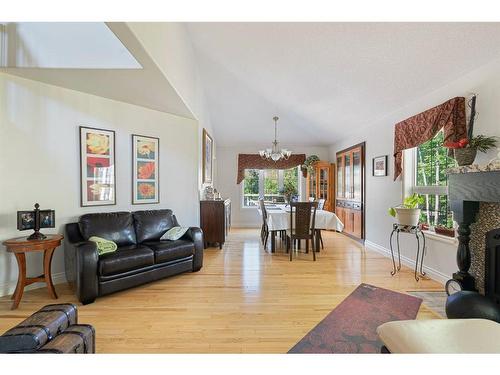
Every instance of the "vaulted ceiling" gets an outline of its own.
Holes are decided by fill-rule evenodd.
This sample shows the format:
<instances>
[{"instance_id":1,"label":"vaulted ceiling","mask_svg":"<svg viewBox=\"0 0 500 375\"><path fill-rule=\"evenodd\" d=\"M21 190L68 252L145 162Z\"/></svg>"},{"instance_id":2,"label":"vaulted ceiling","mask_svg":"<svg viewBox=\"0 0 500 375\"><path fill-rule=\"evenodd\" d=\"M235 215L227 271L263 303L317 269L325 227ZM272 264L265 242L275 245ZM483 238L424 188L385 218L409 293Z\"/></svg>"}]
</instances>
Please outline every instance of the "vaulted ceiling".
<instances>
[{"instance_id":1,"label":"vaulted ceiling","mask_svg":"<svg viewBox=\"0 0 500 375\"><path fill-rule=\"evenodd\" d=\"M3 60L0 53L0 71L34 80L140 106L189 118L195 117L164 74L159 68L126 23L121 22L113 23L41 23L34 25L21 23L7 28L7 56Z\"/></svg>"},{"instance_id":2,"label":"vaulted ceiling","mask_svg":"<svg viewBox=\"0 0 500 375\"><path fill-rule=\"evenodd\" d=\"M198 66L203 80L211 120L219 145L242 144L268 144L273 136L273 115L279 115L279 138L282 144L326 145L334 143L356 128L365 126L400 108L421 96L496 58L500 53L500 23L189 23L188 28L196 53Z\"/></svg>"}]
</instances>

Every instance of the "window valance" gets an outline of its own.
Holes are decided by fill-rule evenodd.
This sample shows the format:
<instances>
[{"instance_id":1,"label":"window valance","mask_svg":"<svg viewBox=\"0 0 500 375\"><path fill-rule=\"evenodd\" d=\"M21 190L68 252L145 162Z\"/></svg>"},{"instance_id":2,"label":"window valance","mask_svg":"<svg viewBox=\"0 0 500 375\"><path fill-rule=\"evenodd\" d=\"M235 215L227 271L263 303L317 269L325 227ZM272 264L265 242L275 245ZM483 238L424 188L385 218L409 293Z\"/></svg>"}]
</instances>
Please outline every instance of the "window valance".
<instances>
[{"instance_id":1,"label":"window valance","mask_svg":"<svg viewBox=\"0 0 500 375\"><path fill-rule=\"evenodd\" d=\"M395 125L394 146L394 155L395 159L394 170L394 180L401 175L402 169L402 150L409 149L418 146L431 139L442 129L444 130L444 143L451 141L456 142L461 139L467 137L466 124L465 97L455 97L435 107L400 122Z\"/></svg>"},{"instance_id":2,"label":"window valance","mask_svg":"<svg viewBox=\"0 0 500 375\"><path fill-rule=\"evenodd\" d=\"M238 154L238 163L237 184L240 184L244 180L245 174L245 169L287 169L295 167L304 164L306 158L306 154L292 154L288 160L282 160L275 162L271 160L267 160L263 159L260 155L256 154Z\"/></svg>"}]
</instances>

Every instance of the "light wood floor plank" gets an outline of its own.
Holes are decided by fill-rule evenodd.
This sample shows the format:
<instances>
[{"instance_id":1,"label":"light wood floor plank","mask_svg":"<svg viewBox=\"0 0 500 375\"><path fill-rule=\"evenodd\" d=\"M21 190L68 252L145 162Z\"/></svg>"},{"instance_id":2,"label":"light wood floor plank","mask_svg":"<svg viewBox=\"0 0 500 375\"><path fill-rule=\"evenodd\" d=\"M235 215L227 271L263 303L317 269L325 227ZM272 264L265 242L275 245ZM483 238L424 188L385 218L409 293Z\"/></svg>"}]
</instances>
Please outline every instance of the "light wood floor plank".
<instances>
[{"instance_id":1,"label":"light wood floor plank","mask_svg":"<svg viewBox=\"0 0 500 375\"><path fill-rule=\"evenodd\" d=\"M79 321L95 325L97 352L105 353L284 353L298 341L362 282L398 291L419 290L443 290L443 286L432 280L414 281L412 269L404 267L398 275L390 277L391 261L338 233L325 232L323 236L325 248L319 255L316 262L312 262L312 254L298 254L291 263L281 249L274 256L265 251L259 243L259 231L252 229L233 229L223 250L212 248L205 250L204 266L200 272L184 274L97 299L95 303L79 307ZM3 332L46 304L55 302L48 297L46 288L25 292L20 308L11 312L9 296L0 298L0 331ZM59 297L58 302L77 302L70 289L63 284L55 286ZM419 319L440 318L423 305L418 314Z\"/></svg>"}]
</instances>

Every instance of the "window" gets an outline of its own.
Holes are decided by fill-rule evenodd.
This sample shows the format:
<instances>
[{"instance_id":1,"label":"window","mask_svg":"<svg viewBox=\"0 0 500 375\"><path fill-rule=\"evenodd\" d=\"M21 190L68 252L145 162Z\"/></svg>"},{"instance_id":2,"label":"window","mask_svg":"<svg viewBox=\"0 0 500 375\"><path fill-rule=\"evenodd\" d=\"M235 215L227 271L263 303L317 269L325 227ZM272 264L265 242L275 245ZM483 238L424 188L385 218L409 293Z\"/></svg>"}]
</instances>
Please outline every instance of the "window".
<instances>
[{"instance_id":1,"label":"window","mask_svg":"<svg viewBox=\"0 0 500 375\"><path fill-rule=\"evenodd\" d=\"M407 181L412 188L406 190L408 194L417 193L421 195L425 198L421 208L421 215L420 222L425 223L432 227L437 225L452 228L453 226L452 214L449 208L447 178L446 170L456 165L454 159L448 156L448 149L443 146L443 142L444 136L441 130L434 138L423 144L405 153L405 158L409 158L408 165L406 161L405 163L411 172L411 181Z\"/></svg>"},{"instance_id":2,"label":"window","mask_svg":"<svg viewBox=\"0 0 500 375\"><path fill-rule=\"evenodd\" d=\"M266 203L284 203L285 199L284 195L285 191L295 191L295 195L299 195L299 174L298 167L285 170L269 169L264 170L250 169L245 170L245 177L243 181L243 201L242 203L244 207L257 207L259 198L263 198Z\"/></svg>"}]
</instances>

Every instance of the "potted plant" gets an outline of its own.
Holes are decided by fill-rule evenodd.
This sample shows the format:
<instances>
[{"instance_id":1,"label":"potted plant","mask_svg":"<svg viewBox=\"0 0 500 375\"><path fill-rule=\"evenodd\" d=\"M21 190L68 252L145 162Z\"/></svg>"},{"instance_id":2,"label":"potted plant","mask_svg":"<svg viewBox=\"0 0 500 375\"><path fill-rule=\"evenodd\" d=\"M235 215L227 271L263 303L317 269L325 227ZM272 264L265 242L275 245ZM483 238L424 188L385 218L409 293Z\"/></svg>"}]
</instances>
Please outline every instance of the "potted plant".
<instances>
[{"instance_id":1,"label":"potted plant","mask_svg":"<svg viewBox=\"0 0 500 375\"><path fill-rule=\"evenodd\" d=\"M438 225L434 227L435 233L438 234L450 237L455 237L455 229L446 227L447 226L445 226Z\"/></svg>"},{"instance_id":2,"label":"potted plant","mask_svg":"<svg viewBox=\"0 0 500 375\"><path fill-rule=\"evenodd\" d=\"M479 135L469 138L464 138L456 142L447 142L443 145L446 147L454 150L454 157L457 162L459 166L464 166L471 165L474 161L478 151L485 152L492 148L496 147L497 143L496 137L490 136Z\"/></svg>"},{"instance_id":3,"label":"potted plant","mask_svg":"<svg viewBox=\"0 0 500 375\"><path fill-rule=\"evenodd\" d=\"M321 160L319 158L317 155L309 155L311 156L307 157L303 165L301 165L301 170L303 174L304 178L305 177L307 176L307 172L311 173L313 169L313 164Z\"/></svg>"},{"instance_id":4,"label":"potted plant","mask_svg":"<svg viewBox=\"0 0 500 375\"><path fill-rule=\"evenodd\" d=\"M454 157L459 166L464 166L471 165L474 161L477 154L477 151L484 152L496 146L497 142L496 137L489 137L482 135L473 136L474 123L476 115L476 109L475 111L477 97L474 93L469 102L469 106L471 110L467 132L467 136L461 139L457 142L448 141L443 146L454 150Z\"/></svg>"},{"instance_id":5,"label":"potted plant","mask_svg":"<svg viewBox=\"0 0 500 375\"><path fill-rule=\"evenodd\" d=\"M423 203L424 198L415 193L405 198L402 204L396 207L391 207L389 210L389 214L397 219L398 224L402 225L417 226L420 216L421 209L417 207Z\"/></svg>"},{"instance_id":6,"label":"potted plant","mask_svg":"<svg viewBox=\"0 0 500 375\"><path fill-rule=\"evenodd\" d=\"M289 204L292 197L296 195L298 193L296 188L291 184L285 184L284 188L279 192L284 195L285 202L287 205Z\"/></svg>"}]
</instances>

